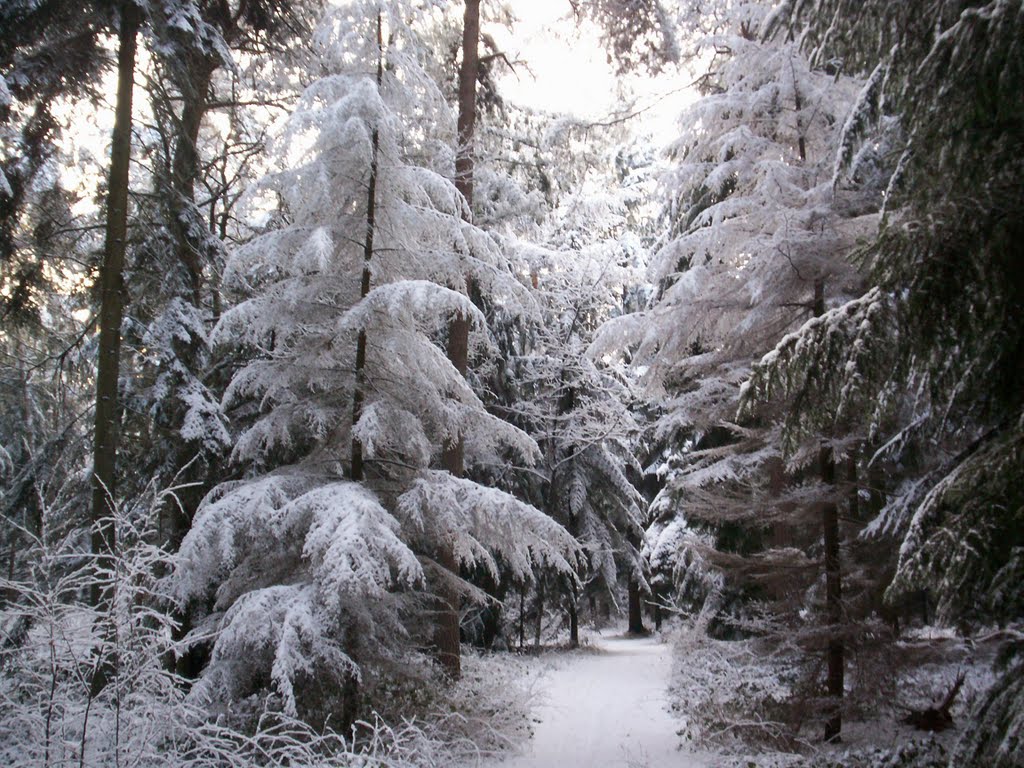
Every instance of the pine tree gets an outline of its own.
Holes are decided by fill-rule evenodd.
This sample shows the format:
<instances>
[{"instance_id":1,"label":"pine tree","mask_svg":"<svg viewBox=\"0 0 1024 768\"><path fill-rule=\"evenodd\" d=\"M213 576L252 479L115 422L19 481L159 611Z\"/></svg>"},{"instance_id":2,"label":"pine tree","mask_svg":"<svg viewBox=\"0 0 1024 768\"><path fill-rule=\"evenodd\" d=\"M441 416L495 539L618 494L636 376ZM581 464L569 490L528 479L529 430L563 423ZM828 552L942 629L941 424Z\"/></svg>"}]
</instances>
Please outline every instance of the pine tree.
<instances>
[{"instance_id":1,"label":"pine tree","mask_svg":"<svg viewBox=\"0 0 1024 768\"><path fill-rule=\"evenodd\" d=\"M201 600L214 594L219 637L199 688L248 695L268 686L281 694L284 708L314 719L333 710L354 718L360 686L372 692L372 677L411 657L424 618L453 592L461 598L467 587L442 556L449 550L455 567L482 567L497 577L500 567L525 580L540 565L571 573L576 548L568 534L538 511L505 494L434 468L456 435L462 436L467 467L509 456L532 461L537 446L526 435L490 415L443 350L448 323L458 314L468 318L471 350L485 349L484 318L461 289L468 274L481 290L512 303L526 298L525 290L508 275L494 241L464 219L465 201L447 175L454 171L454 120L441 90L420 63L427 57L418 31L432 22L431 12L403 3L354 2L329 12L316 33L327 74L309 87L280 140L283 168L263 181L268 200L279 205L283 223L231 254L225 279L244 299L224 313L213 338L257 353L235 375L225 397L228 408L249 415L233 454L251 477L211 493L182 545L181 596ZM298 684L331 668L334 684L314 692ZM254 642L252 621L271 619ZM243 644L256 650L241 660Z\"/></svg>"},{"instance_id":2,"label":"pine tree","mask_svg":"<svg viewBox=\"0 0 1024 768\"><path fill-rule=\"evenodd\" d=\"M581 597L604 595L615 605L622 581L631 582L634 594L648 587L638 547L646 517L646 502L635 486L642 472L632 454L639 427L632 409L639 399L630 372L620 365L594 361L585 354L597 328L610 314L621 312L630 290L640 281L639 272L647 253L626 226L629 191L601 191L609 181L596 175L575 194L566 194L546 224L546 247L526 245L522 251L543 315L520 331L522 338L506 351L504 388L514 390L513 402L507 407L513 419L537 439L543 453L541 486L532 489L538 505L573 534L587 553L586 590L582 595L571 580L561 586L569 618L571 646L579 642L579 605Z\"/></svg>"},{"instance_id":3,"label":"pine tree","mask_svg":"<svg viewBox=\"0 0 1024 768\"><path fill-rule=\"evenodd\" d=\"M802 441L784 442L778 422L788 404L777 403L737 415L744 382L756 361L807 317L859 294L862 281L849 258L858 236L869 231L875 219L833 203L831 172L841 124L858 90L856 81L813 68L794 43L757 41L751 7L743 7L726 29L709 39L719 53L701 98L683 118L684 133L673 145L666 241L656 256L652 273L659 290L647 311L607 324L594 349L627 346L635 364L643 366L650 391L666 398L653 440L666 447L659 471L667 482L651 509L657 521L647 544L664 577L675 574L683 591L716 589L716 578L692 572L715 561L726 571L724 616L757 632L742 616L752 598L777 601L775 610L791 624L778 639L797 628L807 633L808 645L829 658L828 686L834 699L842 695L842 645L839 639L845 614L840 597L838 503L847 491L835 483L834 465L857 441L857 434L824 429ZM827 596L822 612L832 637L825 643L811 637L822 633L798 617L813 597L814 559L822 546ZM838 736L838 706L833 701L825 738Z\"/></svg>"},{"instance_id":4,"label":"pine tree","mask_svg":"<svg viewBox=\"0 0 1024 768\"><path fill-rule=\"evenodd\" d=\"M799 393L811 407L794 414L788 432L796 435L853 420L868 424L880 446L874 460L894 465L893 492L873 531L897 536L901 541L898 569L886 596L894 602L918 590L928 590L940 622L1020 621L1020 605L1006 589L1020 579L1021 439L1020 435L1021 313L1020 242L1022 99L1020 42L1024 19L1016 3L933 2L921 5L810 2L785 5L772 21L780 32L798 38L814 58L871 74L844 128L835 174L837 188L883 192L885 218L861 255L872 271L869 291L804 326L761 362L754 374L752 393ZM996 761L1009 759L1002 731L1013 720L1011 713L995 727L988 721L983 751ZM1003 714L1021 710L1019 695L1016 704L999 703ZM895 163L878 157L879 146L892 153ZM1004 685L995 696L1014 696Z\"/></svg>"}]
</instances>

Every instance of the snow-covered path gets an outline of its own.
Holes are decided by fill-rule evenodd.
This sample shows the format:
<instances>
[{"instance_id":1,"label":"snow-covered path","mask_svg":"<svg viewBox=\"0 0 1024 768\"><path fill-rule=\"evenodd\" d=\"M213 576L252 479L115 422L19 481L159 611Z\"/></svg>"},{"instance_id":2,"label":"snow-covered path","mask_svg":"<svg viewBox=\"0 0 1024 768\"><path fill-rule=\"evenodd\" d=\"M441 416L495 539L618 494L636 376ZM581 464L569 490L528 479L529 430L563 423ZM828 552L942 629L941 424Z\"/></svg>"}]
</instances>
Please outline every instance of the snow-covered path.
<instances>
[{"instance_id":1,"label":"snow-covered path","mask_svg":"<svg viewBox=\"0 0 1024 768\"><path fill-rule=\"evenodd\" d=\"M594 639L595 653L582 652L558 657L559 665L549 672L541 682L541 703L533 713L537 722L533 738L523 746L523 753L498 764L494 768L698 768L704 764L678 749L677 725L667 711L665 692L671 665L671 647L655 638L630 638L608 633Z\"/></svg>"}]
</instances>

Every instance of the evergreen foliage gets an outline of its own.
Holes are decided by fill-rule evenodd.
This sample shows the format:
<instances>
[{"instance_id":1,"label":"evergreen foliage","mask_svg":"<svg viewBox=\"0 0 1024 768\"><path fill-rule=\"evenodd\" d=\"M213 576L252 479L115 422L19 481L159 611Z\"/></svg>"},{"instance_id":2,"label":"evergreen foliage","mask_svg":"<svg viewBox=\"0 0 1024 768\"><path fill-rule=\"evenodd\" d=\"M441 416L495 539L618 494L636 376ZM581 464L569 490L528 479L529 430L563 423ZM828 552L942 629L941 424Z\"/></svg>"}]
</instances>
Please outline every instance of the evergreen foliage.
<instances>
[{"instance_id":1,"label":"evergreen foliage","mask_svg":"<svg viewBox=\"0 0 1024 768\"><path fill-rule=\"evenodd\" d=\"M1014 768L1022 762L1024 528L1024 8L1019 0L701 0L604 0L567 3L562 23L594 24L627 102L630 77L667 78L682 66L696 78L673 141L657 156L636 104L594 122L513 103L502 86L530 65L515 59L517 3L425 0L0 0L0 629L0 759L13 766L467 765L529 731L524 695L496 654L514 641L585 643L580 629L628 606L630 631L643 628L643 609L682 618L672 685L682 736L712 748L725 764ZM488 648L457 675L460 641ZM926 740L909 731L923 726L946 730Z\"/></svg>"},{"instance_id":2,"label":"evergreen foliage","mask_svg":"<svg viewBox=\"0 0 1024 768\"><path fill-rule=\"evenodd\" d=\"M538 451L529 436L490 415L443 352L443 334L452 316L469 316L475 328L473 346L487 347L484 316L456 289L468 274L484 295L514 302L528 297L504 268L497 243L462 217L464 202L442 172L453 162L451 113L437 85L423 67L424 49L412 22L421 11L404 4L351 3L327 14L316 35L328 73L309 86L281 139L283 168L263 181L263 190L279 199L284 223L243 246L230 258L225 280L245 297L221 317L214 338L258 353L236 373L225 395L228 408L251 408L252 419L237 440L233 459L251 468L252 478L215 490L203 504L182 546L183 561L177 572L184 598L217 594L212 616L219 633L199 689L244 696L270 686L282 696L285 713L313 716L341 707L347 720L354 716L356 685L365 666L376 670L409 654L416 639L406 640L406 613L423 618L424 594L404 600L397 592L420 586L425 574L433 587L460 579L436 561L441 546L451 547L457 563L499 574L499 563L521 580L543 565L571 575L577 547L564 530L533 508L499 491L433 469L445 444L463 435L468 466L493 465L507 456L530 463ZM365 487L345 480L352 438L357 439L369 468ZM296 676L325 683L312 708L296 702ZM412 114L433 114L432 131L417 134L409 130ZM357 337L366 338L364 368L355 372ZM371 288L360 297L358 275L366 264ZM418 157L432 157L433 166L416 164Z\"/></svg>"}]
</instances>

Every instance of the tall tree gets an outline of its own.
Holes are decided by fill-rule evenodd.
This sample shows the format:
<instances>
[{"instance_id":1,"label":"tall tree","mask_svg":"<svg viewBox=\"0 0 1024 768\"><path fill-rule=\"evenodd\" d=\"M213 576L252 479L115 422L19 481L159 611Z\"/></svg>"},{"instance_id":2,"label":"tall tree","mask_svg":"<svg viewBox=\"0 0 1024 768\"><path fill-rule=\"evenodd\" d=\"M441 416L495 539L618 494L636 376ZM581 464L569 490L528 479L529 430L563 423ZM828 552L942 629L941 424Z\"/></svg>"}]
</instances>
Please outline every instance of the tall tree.
<instances>
[{"instance_id":1,"label":"tall tree","mask_svg":"<svg viewBox=\"0 0 1024 768\"><path fill-rule=\"evenodd\" d=\"M568 613L571 646L578 644L580 598L599 598L617 605L623 582L633 582L638 612L640 583L646 585L638 547L645 521L646 503L635 486L642 472L632 455L639 424L632 410L639 398L626 367L589 358L585 353L597 327L609 316L622 311L625 298L637 282L647 252L628 226L628 191L606 188L616 182L596 176L575 194L566 194L543 227L545 246L522 244L523 271L529 271L541 314L513 331L505 343L498 387L506 395L501 412L536 438L543 452L539 470L517 480L533 502L575 535L588 557L582 571L583 591L570 579L559 585L560 601ZM503 468L501 474L517 476L513 469Z\"/></svg>"},{"instance_id":2,"label":"tall tree","mask_svg":"<svg viewBox=\"0 0 1024 768\"><path fill-rule=\"evenodd\" d=\"M246 230L232 219L232 207L242 188L254 181L263 165L265 129L253 130L254 117L288 94L288 86L275 87L261 74L270 66L291 67L299 46L292 38L307 28L308 2L266 3L261 0L233 5L167 3L150 13L153 58L147 89L155 119L147 146L149 193L141 196L138 219L146 224L130 253L132 302L124 345L132 352L126 363L126 425L136 436L131 449L145 480L175 491L166 495L161 510L161 535L173 550L187 531L199 502L221 473L231 446L229 426L219 403L226 377L218 373L219 362L210 349L209 331L221 311L220 282L227 242L245 236ZM299 86L291 86L293 99Z\"/></svg>"},{"instance_id":3,"label":"tall tree","mask_svg":"<svg viewBox=\"0 0 1024 768\"><path fill-rule=\"evenodd\" d=\"M1022 500L1021 373L1024 327L1020 262L1024 107L1022 39L1024 19L1019 3L937 0L920 5L869 3L859 6L822 0L780 7L775 31L799 39L813 57L871 74L845 128L835 174L838 189L881 187L886 212L878 231L863 250L873 285L862 295L830 311L783 342L755 373L755 389L805 393L810 407L794 417L790 430L801 433L849 418L867 422L882 442L876 458L902 464L902 483L896 487L877 527L902 539L898 567L887 597L894 600L921 588L931 593L939 622L1020 621L1023 606L1004 587L1021 577L1024 548L1020 541ZM980 712L999 699L997 718L985 718L985 735L967 740L972 758L1009 766L1015 758L1005 737L1024 703L1012 686L1000 685ZM896 163L876 162L878 146L887 146Z\"/></svg>"},{"instance_id":4,"label":"tall tree","mask_svg":"<svg viewBox=\"0 0 1024 768\"><path fill-rule=\"evenodd\" d=\"M137 33L142 19L139 10L131 1L122 4L118 40L117 90L108 187L104 255L98 280L100 293L99 328L99 351L96 381L96 399L94 419L92 497L92 547L101 567L115 554L116 545L113 518L116 505L116 468L121 416L119 393L121 330L124 309L123 272L127 238L129 171L131 155L132 111ZM97 579L93 586L93 602L98 605L102 597L101 581Z\"/></svg>"},{"instance_id":5,"label":"tall tree","mask_svg":"<svg viewBox=\"0 0 1024 768\"><path fill-rule=\"evenodd\" d=\"M371 287L377 207L377 181L380 157L380 128L374 127L371 134L371 154L367 180L366 221L363 250L363 259L360 286L360 299L366 299ZM355 376L352 415L352 439L350 469L351 478L356 482L361 482L365 479L363 449L362 441L356 430L363 413L363 407L366 396L366 375L367 333L365 328L360 328L358 332L354 372ZM376 84L379 92L383 85L384 61L383 21L382 14L378 12L376 29L378 50Z\"/></svg>"},{"instance_id":6,"label":"tall tree","mask_svg":"<svg viewBox=\"0 0 1024 768\"><path fill-rule=\"evenodd\" d=\"M757 41L743 7L728 27L706 41L718 52L701 98L683 115L683 134L672 146L666 237L651 270L659 290L647 311L612 321L600 332L595 352L626 344L636 365L644 366L649 391L664 401L653 439L669 448L662 469L667 484L652 506L658 522L649 545L663 571L672 546L683 586L692 563L717 561L727 574L725 587L736 600L766 594L762 579L778 578L779 566L799 548L801 559L782 567L805 585L818 574L811 559L824 540L829 599L823 618L830 626L838 615L838 487L830 482L833 445L841 452L850 435L826 429L802 442L782 442L778 408L737 415L744 381L759 358L808 317L859 292L861 279L848 259L858 235L869 230L874 218L850 215L833 205L830 174L840 126L857 92L857 82L813 68L794 43ZM839 621L832 629L834 642L814 644L818 628L803 627L815 652L829 659L828 686L840 690ZM789 480L772 491L773 469L788 458ZM803 624L794 599L785 611L777 607L792 629ZM788 600L800 588L794 585L778 597ZM810 477L818 461L823 483ZM716 546L709 552L704 534L711 534Z\"/></svg>"},{"instance_id":7,"label":"tall tree","mask_svg":"<svg viewBox=\"0 0 1024 768\"><path fill-rule=\"evenodd\" d=\"M318 31L326 74L307 89L281 140L283 167L262 183L282 211L284 223L240 248L229 259L228 282L243 300L223 314L214 335L223 342L260 351L235 374L226 396L228 407L247 408L251 415L234 452L249 477L214 490L203 503L182 548L181 595L200 605L213 596L221 633L200 687L220 695L251 695L267 687L281 693L287 708L310 718L340 708L351 719L375 676L413 662L413 647L424 643L440 602L453 603L469 590L458 575L460 567L480 567L497 578L502 566L521 581L542 565L570 574L577 550L570 536L547 516L505 494L434 468L455 435L464 436L466 462L492 464L510 457L529 462L538 450L528 436L487 413L443 348L445 329L456 314L470 319L474 348L485 349L484 317L456 287L468 276L512 305L528 296L509 275L495 241L463 219L465 201L445 174L454 164L454 121L441 89L423 67L423 36L434 20L411 3L352 2L330 11ZM239 666L240 648L252 638L253 622L264 622L254 653ZM301 685L321 670L331 684L322 688ZM360 347L365 355L361 371L352 370ZM354 482L356 461L362 461L362 482ZM438 557L447 550L453 557L452 568ZM363 294L368 265L370 286Z\"/></svg>"},{"instance_id":8,"label":"tall tree","mask_svg":"<svg viewBox=\"0 0 1024 768\"><path fill-rule=\"evenodd\" d=\"M476 95L479 70L480 0L466 0L463 24L462 59L459 70L457 138L458 146L455 163L455 186L467 204L463 215L467 221L472 221L473 197L473 150L477 108ZM439 612L436 636L439 657L450 678L456 679L461 675L458 594L449 589L441 592L443 604ZM459 374L465 377L468 367L470 317L459 313L449 322L447 354ZM441 465L454 477L462 477L464 473L464 436L458 433L444 449ZM454 573L458 572L452 542L442 541L438 556L441 566ZM467 275L465 288L468 295L473 293L472 279Z\"/></svg>"}]
</instances>

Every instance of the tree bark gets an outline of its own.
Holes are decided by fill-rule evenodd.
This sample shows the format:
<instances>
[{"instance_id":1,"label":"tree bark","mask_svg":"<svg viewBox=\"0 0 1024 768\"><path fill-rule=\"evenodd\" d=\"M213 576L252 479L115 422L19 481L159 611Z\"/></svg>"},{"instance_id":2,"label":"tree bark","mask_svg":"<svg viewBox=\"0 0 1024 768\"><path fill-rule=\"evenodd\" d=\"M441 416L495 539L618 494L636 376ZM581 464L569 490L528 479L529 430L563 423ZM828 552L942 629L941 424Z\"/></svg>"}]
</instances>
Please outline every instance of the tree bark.
<instances>
[{"instance_id":1,"label":"tree bark","mask_svg":"<svg viewBox=\"0 0 1024 768\"><path fill-rule=\"evenodd\" d=\"M526 586L524 582L520 587L519 614L519 624L518 628L519 640L518 646L521 651L525 645L525 600Z\"/></svg>"},{"instance_id":2,"label":"tree bark","mask_svg":"<svg viewBox=\"0 0 1024 768\"><path fill-rule=\"evenodd\" d=\"M805 132L800 117L800 113L802 109L802 98L799 89L796 85L796 79L794 73L794 92L795 110L797 117L798 147L798 151L801 162L806 162L807 156L806 147Z\"/></svg>"},{"instance_id":3,"label":"tree bark","mask_svg":"<svg viewBox=\"0 0 1024 768\"><path fill-rule=\"evenodd\" d=\"M119 32L117 91L108 188L104 254L98 277L100 298L98 363L94 425L91 519L92 525L91 547L100 567L109 567L115 554L116 538L113 517L116 507L115 489L117 456L120 428L119 382L121 335L124 308L123 271L126 250L128 190L131 152L132 104L137 34L140 22L139 10L131 3L123 3ZM91 585L91 602L98 608L105 600L107 591L98 580Z\"/></svg>"},{"instance_id":4,"label":"tree bark","mask_svg":"<svg viewBox=\"0 0 1024 768\"><path fill-rule=\"evenodd\" d=\"M459 112L457 125L459 145L456 161L456 187L465 199L468 206L472 208L474 189L474 164L473 147L477 112L476 91L479 70L480 0L466 0L463 35L463 59L459 74Z\"/></svg>"},{"instance_id":5,"label":"tree bark","mask_svg":"<svg viewBox=\"0 0 1024 768\"><path fill-rule=\"evenodd\" d=\"M379 157L379 131L375 126L371 136L371 159L367 189L366 230L364 238L363 263L361 278L360 299L366 298L370 290L371 271L376 225L376 198ZM365 374L367 337L365 329L360 329L357 340L352 419L351 460L350 472L352 481L361 482L364 478L364 460L362 443L355 434L355 427L361 417L365 395ZM383 81L383 55L382 16L378 12L376 29L378 50L378 57L376 79L378 91Z\"/></svg>"},{"instance_id":6,"label":"tree bark","mask_svg":"<svg viewBox=\"0 0 1024 768\"><path fill-rule=\"evenodd\" d=\"M175 208L195 205L194 187L199 168L198 142L201 125L208 108L208 90L218 63L216 59L195 56L191 59L192 65L180 86L183 103L172 162L171 175L172 194L176 195ZM200 307L204 265L200 255L192 245L193 238L187 230L187 225L178 217L175 223L179 230L176 234L178 259L186 269L193 306Z\"/></svg>"},{"instance_id":7,"label":"tree bark","mask_svg":"<svg viewBox=\"0 0 1024 768\"><path fill-rule=\"evenodd\" d=\"M831 498L822 504L822 522L826 587L826 616L830 626L831 635L827 644L827 692L830 699L829 716L824 728L824 739L828 742L840 741L842 725L842 700L844 692L844 644L841 636L842 610L842 599L840 557L840 536L838 506L835 499ZM819 454L820 473L822 481L830 488L829 493L833 493L836 482L834 457L830 447L822 445ZM820 279L815 282L814 313L817 318L825 313L824 292L824 281Z\"/></svg>"},{"instance_id":8,"label":"tree bark","mask_svg":"<svg viewBox=\"0 0 1024 768\"><path fill-rule=\"evenodd\" d=\"M219 59L191 53L178 79L182 105L180 119L173 122L176 133L170 171L169 208L169 225L175 241L175 253L187 279L186 292L182 297L199 310L202 306L202 291L205 262L204 251L189 223L193 219L189 212L195 208L195 186L199 171L199 133L209 106L209 90L213 75L219 65ZM190 527L199 504L210 488L213 468L196 461L187 471L175 475L179 484L185 486L176 493L174 502L164 505L161 515L167 517L166 547L176 552ZM175 469L187 467L196 455L195 443L176 439L186 414L183 407L175 411L172 434L178 444L174 455ZM178 359L199 380L203 374L200 356L201 344L197 341L178 351Z\"/></svg>"},{"instance_id":9,"label":"tree bark","mask_svg":"<svg viewBox=\"0 0 1024 768\"><path fill-rule=\"evenodd\" d=\"M569 647L574 649L579 647L578 597L576 585L570 581L568 587L567 593L568 601L569 627L570 632L569 637Z\"/></svg>"},{"instance_id":10,"label":"tree bark","mask_svg":"<svg viewBox=\"0 0 1024 768\"><path fill-rule=\"evenodd\" d=\"M826 586L826 611L831 633L827 647L827 693L832 700L830 716L826 723L824 737L826 741L836 741L840 739L842 723L841 710L844 687L844 645L841 636L842 610L838 505L832 500L822 505L822 516ZM830 448L821 448L822 479L829 484L835 484L835 470Z\"/></svg>"},{"instance_id":11,"label":"tree bark","mask_svg":"<svg viewBox=\"0 0 1024 768\"><path fill-rule=\"evenodd\" d=\"M479 41L480 27L479 0L466 0L463 35L463 58L459 73L459 85L458 148L455 171L455 186L466 201L465 217L470 220L473 201L473 177L474 167L472 150L476 118L476 88L479 66ZM459 635L458 596L450 586L441 596L443 604L435 634L439 659L449 677L456 680L461 674ZM459 315L449 323L447 352L450 360L461 375L465 376L468 366L469 317ZM454 477L464 476L464 440L461 434L443 448L442 465ZM442 537L439 547L438 560L440 565L458 575L458 570L449 538ZM472 294L472 279L466 275L466 294Z\"/></svg>"},{"instance_id":12,"label":"tree bark","mask_svg":"<svg viewBox=\"0 0 1024 768\"><path fill-rule=\"evenodd\" d=\"M544 604L544 584L542 580L538 579L537 586L537 609L535 626L534 647L540 649L543 624Z\"/></svg>"},{"instance_id":13,"label":"tree bark","mask_svg":"<svg viewBox=\"0 0 1024 768\"><path fill-rule=\"evenodd\" d=\"M134 4L127 2L122 5L118 37L118 76L108 189L104 254L99 273L100 298L98 363L94 420L92 493L91 504L91 547L97 569L110 572L116 555L116 474L121 412L118 389L120 366L121 329L124 309L123 272L126 251L128 190L131 152L132 104L137 37L141 16ZM106 686L118 663L116 647L108 651L103 644L97 652L90 683L90 698L97 696ZM97 574L90 587L90 601L99 614L108 612L111 602L110 582Z\"/></svg>"},{"instance_id":14,"label":"tree bark","mask_svg":"<svg viewBox=\"0 0 1024 768\"><path fill-rule=\"evenodd\" d=\"M646 634L646 630L643 624L642 611L642 604L639 584L635 579L631 578L629 582L628 591L628 630L629 634Z\"/></svg>"}]
</instances>

